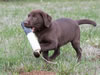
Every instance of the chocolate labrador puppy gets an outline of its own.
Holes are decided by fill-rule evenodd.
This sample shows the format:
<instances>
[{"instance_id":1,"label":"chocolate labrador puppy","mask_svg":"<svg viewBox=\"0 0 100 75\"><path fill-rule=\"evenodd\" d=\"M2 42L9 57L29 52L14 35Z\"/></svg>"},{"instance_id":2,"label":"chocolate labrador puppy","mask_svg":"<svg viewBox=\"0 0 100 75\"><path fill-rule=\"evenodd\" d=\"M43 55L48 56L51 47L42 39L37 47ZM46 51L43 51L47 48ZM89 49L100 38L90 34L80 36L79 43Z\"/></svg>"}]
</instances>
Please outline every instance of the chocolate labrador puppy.
<instances>
[{"instance_id":1,"label":"chocolate labrador puppy","mask_svg":"<svg viewBox=\"0 0 100 75\"><path fill-rule=\"evenodd\" d=\"M82 52L82 50L80 46L80 30L79 25L84 24L90 24L94 26L96 26L96 23L93 21L88 19L74 20L67 18L62 18L52 21L52 20L51 16L41 10L33 10L28 14L28 18L24 21L24 25L27 27L32 28L33 32L35 33L38 38L41 48L41 53L42 53L44 58L48 60L51 60L56 58L60 53L60 47L70 42L71 42L72 46L75 50L77 54L78 60L79 61L81 60ZM48 56L48 52L51 50L54 50L54 54L53 52L52 56ZM39 57L39 54L35 53L34 52L35 57Z\"/></svg>"}]
</instances>

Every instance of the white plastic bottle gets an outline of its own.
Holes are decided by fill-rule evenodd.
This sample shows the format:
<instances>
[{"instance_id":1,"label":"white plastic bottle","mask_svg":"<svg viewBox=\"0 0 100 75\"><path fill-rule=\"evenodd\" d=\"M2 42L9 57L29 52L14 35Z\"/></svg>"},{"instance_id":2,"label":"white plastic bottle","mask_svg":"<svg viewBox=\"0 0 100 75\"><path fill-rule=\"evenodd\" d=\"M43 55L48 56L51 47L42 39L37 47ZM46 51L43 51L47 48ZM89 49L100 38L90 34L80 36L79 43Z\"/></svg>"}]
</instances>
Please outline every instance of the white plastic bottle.
<instances>
[{"instance_id":1,"label":"white plastic bottle","mask_svg":"<svg viewBox=\"0 0 100 75\"><path fill-rule=\"evenodd\" d=\"M24 31L26 34L32 48L34 53L35 57L39 57L40 56L40 52L41 48L37 38L35 34L36 33L33 33L31 28L29 28L25 27L23 22L22 21L21 25L24 30Z\"/></svg>"}]
</instances>

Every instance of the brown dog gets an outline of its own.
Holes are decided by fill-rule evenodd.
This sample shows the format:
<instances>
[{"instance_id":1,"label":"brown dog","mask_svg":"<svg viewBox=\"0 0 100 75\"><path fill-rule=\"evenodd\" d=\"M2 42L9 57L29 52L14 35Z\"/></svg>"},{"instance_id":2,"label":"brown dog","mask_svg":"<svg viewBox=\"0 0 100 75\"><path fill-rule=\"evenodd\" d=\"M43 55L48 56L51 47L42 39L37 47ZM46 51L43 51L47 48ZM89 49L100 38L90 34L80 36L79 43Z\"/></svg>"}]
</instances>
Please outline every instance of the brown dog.
<instances>
[{"instance_id":1,"label":"brown dog","mask_svg":"<svg viewBox=\"0 0 100 75\"><path fill-rule=\"evenodd\" d=\"M51 60L56 58L60 53L60 47L70 42L71 42L71 43L77 54L78 60L79 62L81 59L81 55L82 49L80 47L80 30L79 25L82 24L93 24L91 25L96 26L96 23L94 21L86 19L78 20L74 20L67 18L62 18L52 21L51 15L50 17L47 13L46 13L40 10L33 10L33 11L29 13L28 17L24 22L25 26L33 29L33 33L34 31L36 35L37 36L41 47L41 51L45 59L46 58L47 60ZM53 55L49 57L48 54L48 53L50 50L54 50L54 51ZM40 56L36 53L33 54L37 57L38 57Z\"/></svg>"}]
</instances>

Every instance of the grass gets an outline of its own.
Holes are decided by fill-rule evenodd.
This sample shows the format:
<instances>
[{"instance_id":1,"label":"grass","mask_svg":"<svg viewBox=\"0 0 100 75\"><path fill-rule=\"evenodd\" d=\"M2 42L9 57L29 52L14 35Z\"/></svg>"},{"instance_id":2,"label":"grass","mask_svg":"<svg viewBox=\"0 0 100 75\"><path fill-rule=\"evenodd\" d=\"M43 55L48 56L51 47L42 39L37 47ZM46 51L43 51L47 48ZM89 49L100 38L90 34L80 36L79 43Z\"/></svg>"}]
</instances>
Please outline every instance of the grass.
<instances>
[{"instance_id":1,"label":"grass","mask_svg":"<svg viewBox=\"0 0 100 75\"><path fill-rule=\"evenodd\" d=\"M0 44L0 75L6 75L10 74L15 75L19 75L19 72L29 72L33 70L37 70L52 71L57 72L57 75L100 75L100 8L99 10L100 4L98 0L92 1L94 0L84 1L78 1L80 0L72 1L67 1L65 0L61 2L62 1L54 1L56 2L50 1L45 1L47 2L40 0L43 2L32 2L26 1L28 2L22 1L16 2L0 2ZM61 53L54 62L56 61L57 63L57 65L49 64L47 65L42 59L42 58L37 59L33 56L31 47L22 29L20 24L27 16L27 14L33 9L40 9L48 13L52 16L53 20L62 17L66 17L74 19L78 19L87 18L96 21L97 25L97 27L94 27L90 25L84 25L80 26L81 32L81 46L83 50L83 54L82 61L79 63L77 63L76 53L69 43L61 48Z\"/></svg>"}]
</instances>

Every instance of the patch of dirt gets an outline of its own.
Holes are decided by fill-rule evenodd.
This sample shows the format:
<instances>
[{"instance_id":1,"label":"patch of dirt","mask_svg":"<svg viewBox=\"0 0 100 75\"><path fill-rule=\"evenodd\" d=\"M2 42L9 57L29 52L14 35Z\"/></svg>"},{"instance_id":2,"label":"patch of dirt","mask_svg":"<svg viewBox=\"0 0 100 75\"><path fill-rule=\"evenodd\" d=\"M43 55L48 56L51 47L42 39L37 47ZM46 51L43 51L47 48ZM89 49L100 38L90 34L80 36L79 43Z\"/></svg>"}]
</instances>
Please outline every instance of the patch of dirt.
<instances>
[{"instance_id":1,"label":"patch of dirt","mask_svg":"<svg viewBox=\"0 0 100 75\"><path fill-rule=\"evenodd\" d=\"M83 54L86 58L99 59L100 59L100 48L97 48L90 45L84 45L82 49L83 49Z\"/></svg>"},{"instance_id":2,"label":"patch of dirt","mask_svg":"<svg viewBox=\"0 0 100 75\"><path fill-rule=\"evenodd\" d=\"M22 75L56 75L56 73L54 72L42 71L34 71L30 72L26 72L19 74Z\"/></svg>"}]
</instances>

